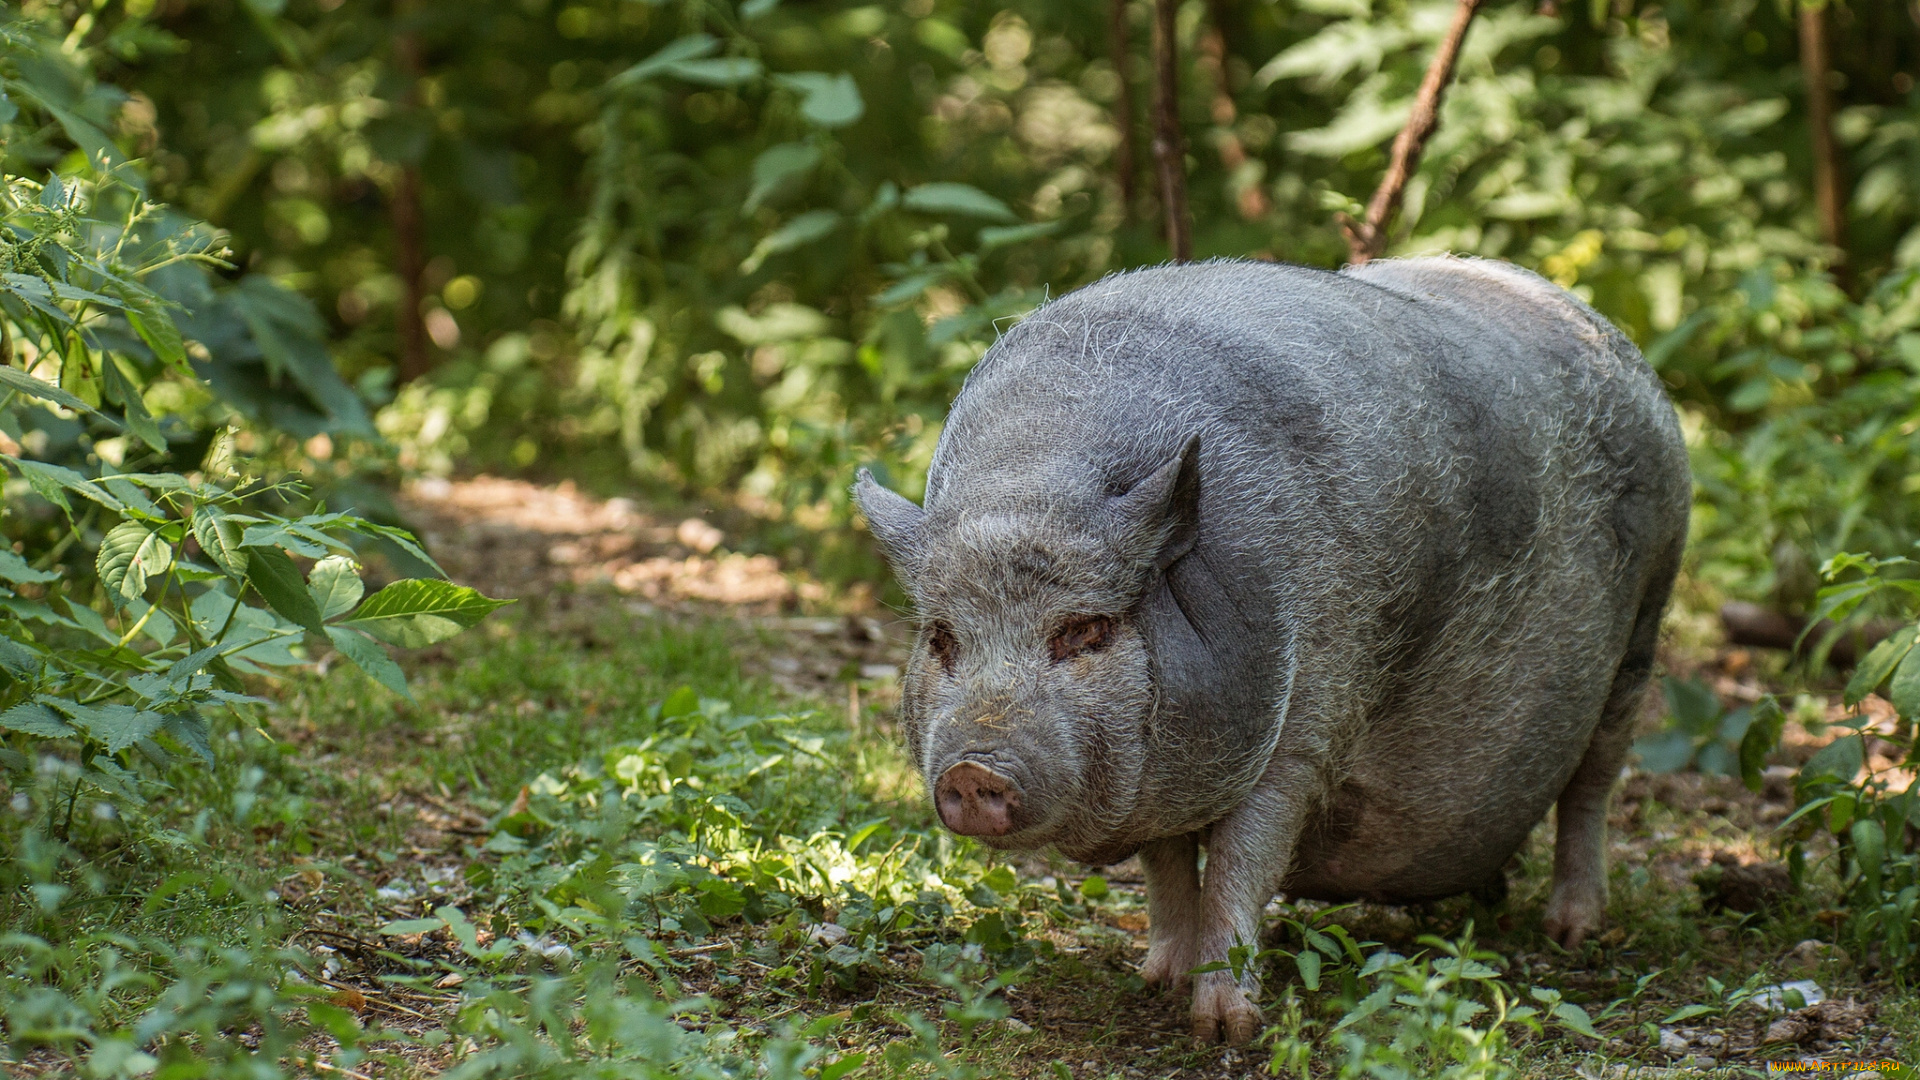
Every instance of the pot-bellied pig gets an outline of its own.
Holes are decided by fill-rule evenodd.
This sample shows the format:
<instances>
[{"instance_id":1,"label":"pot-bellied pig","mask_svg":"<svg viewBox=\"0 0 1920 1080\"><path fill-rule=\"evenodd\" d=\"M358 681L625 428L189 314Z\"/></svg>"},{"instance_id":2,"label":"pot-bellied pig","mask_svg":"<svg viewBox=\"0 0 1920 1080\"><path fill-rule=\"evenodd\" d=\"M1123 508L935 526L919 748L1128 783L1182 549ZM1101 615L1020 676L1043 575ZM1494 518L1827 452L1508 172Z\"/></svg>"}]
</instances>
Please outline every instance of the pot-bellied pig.
<instances>
[{"instance_id":1,"label":"pot-bellied pig","mask_svg":"<svg viewBox=\"0 0 1920 1080\"><path fill-rule=\"evenodd\" d=\"M953 405L928 471L924 510L861 474L855 493L874 535L911 597L921 628L903 679L901 725L945 825L1000 849L1052 848L1094 865L1140 854L1151 917L1145 979L1185 986L1192 970L1256 940L1272 896L1414 902L1489 887L1550 805L1558 805L1555 865L1544 930L1576 948L1605 915L1606 802L1626 752L1686 534L1691 486L1682 435L1658 379L1621 332L1567 292L1525 270L1490 260L1426 258L1377 262L1336 273L1268 263L1215 262L1121 273L1041 307L988 350ZM1218 969L1193 977L1194 1033L1243 1042L1259 1025L1254 978Z\"/></svg>"}]
</instances>

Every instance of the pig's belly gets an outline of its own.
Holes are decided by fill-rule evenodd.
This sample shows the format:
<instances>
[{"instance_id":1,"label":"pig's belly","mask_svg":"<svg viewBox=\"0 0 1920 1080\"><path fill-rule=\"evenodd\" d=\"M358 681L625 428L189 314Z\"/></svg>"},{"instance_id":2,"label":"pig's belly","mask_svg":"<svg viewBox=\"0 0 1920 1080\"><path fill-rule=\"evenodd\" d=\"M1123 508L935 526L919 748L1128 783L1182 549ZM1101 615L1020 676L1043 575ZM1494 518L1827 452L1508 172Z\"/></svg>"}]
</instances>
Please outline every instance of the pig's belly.
<instances>
[{"instance_id":1,"label":"pig's belly","mask_svg":"<svg viewBox=\"0 0 1920 1080\"><path fill-rule=\"evenodd\" d=\"M1453 741L1429 754L1404 746L1355 755L1375 764L1355 766L1304 830L1282 891L1292 896L1326 900L1362 900L1402 903L1436 899L1465 892L1493 881L1557 798L1585 750L1592 726L1579 725L1544 738L1538 727L1523 744L1501 745L1494 741ZM1462 756L1462 744L1474 747Z\"/></svg>"}]
</instances>

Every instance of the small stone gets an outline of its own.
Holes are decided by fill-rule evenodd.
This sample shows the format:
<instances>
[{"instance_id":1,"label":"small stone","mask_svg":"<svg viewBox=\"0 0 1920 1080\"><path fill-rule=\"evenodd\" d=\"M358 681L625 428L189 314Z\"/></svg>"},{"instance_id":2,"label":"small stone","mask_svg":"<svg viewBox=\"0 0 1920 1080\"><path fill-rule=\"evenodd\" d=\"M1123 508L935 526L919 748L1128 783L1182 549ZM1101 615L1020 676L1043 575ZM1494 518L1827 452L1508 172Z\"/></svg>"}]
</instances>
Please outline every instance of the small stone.
<instances>
[{"instance_id":1,"label":"small stone","mask_svg":"<svg viewBox=\"0 0 1920 1080\"><path fill-rule=\"evenodd\" d=\"M1787 961L1800 970L1812 972L1829 962L1845 964L1848 958L1844 950L1836 945L1816 939L1808 939L1799 942L1787 956Z\"/></svg>"},{"instance_id":2,"label":"small stone","mask_svg":"<svg viewBox=\"0 0 1920 1080\"><path fill-rule=\"evenodd\" d=\"M1028 1024L1016 1018L1008 1017L1001 1022L1002 1027L1009 1031L1020 1034L1031 1034L1034 1029Z\"/></svg>"},{"instance_id":3,"label":"small stone","mask_svg":"<svg viewBox=\"0 0 1920 1080\"><path fill-rule=\"evenodd\" d=\"M829 922L809 926L806 931L809 938L815 942L831 946L845 941L851 936L848 930L834 923Z\"/></svg>"},{"instance_id":4,"label":"small stone","mask_svg":"<svg viewBox=\"0 0 1920 1080\"><path fill-rule=\"evenodd\" d=\"M1676 1056L1684 1054L1689 1050L1689 1043L1687 1039L1671 1029L1663 1027L1660 1031L1659 1049L1665 1053Z\"/></svg>"}]
</instances>

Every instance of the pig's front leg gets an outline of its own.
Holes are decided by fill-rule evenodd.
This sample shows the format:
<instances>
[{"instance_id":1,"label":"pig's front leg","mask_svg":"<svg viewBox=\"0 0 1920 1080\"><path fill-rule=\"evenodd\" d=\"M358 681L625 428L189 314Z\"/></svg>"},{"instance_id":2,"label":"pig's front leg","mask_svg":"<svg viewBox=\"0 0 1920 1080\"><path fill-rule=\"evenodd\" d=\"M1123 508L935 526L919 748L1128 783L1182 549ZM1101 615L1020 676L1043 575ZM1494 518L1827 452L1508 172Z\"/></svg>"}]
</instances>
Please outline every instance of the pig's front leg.
<instances>
[{"instance_id":1,"label":"pig's front leg","mask_svg":"<svg viewBox=\"0 0 1920 1080\"><path fill-rule=\"evenodd\" d=\"M1237 981L1230 967L1195 976L1191 1027L1196 1038L1243 1044L1258 1032L1263 1016L1255 1002L1259 986L1252 958L1258 953L1264 908L1277 891L1288 866L1313 792L1314 770L1302 760L1275 758L1248 799L1212 827L1207 846L1198 965L1229 961L1232 948L1245 945L1247 964Z\"/></svg>"},{"instance_id":2,"label":"pig's front leg","mask_svg":"<svg viewBox=\"0 0 1920 1080\"><path fill-rule=\"evenodd\" d=\"M1158 839L1144 846L1139 854L1146 882L1149 914L1149 951L1140 973L1148 985L1164 984L1177 990L1189 985L1191 969L1197 965L1203 911L1198 862L1198 833Z\"/></svg>"}]
</instances>

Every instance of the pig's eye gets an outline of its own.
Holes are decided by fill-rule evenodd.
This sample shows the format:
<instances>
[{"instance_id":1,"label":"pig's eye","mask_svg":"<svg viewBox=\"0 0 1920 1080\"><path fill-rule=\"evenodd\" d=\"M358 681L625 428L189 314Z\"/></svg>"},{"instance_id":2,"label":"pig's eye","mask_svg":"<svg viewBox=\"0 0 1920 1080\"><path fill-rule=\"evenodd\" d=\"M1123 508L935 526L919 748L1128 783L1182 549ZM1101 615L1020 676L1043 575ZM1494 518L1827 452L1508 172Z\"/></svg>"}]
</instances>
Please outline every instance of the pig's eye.
<instances>
[{"instance_id":1,"label":"pig's eye","mask_svg":"<svg viewBox=\"0 0 1920 1080\"><path fill-rule=\"evenodd\" d=\"M1073 619L1054 634L1050 642L1051 657L1056 663L1071 657L1104 648L1113 642L1116 630L1114 620L1105 616L1091 616Z\"/></svg>"},{"instance_id":2,"label":"pig's eye","mask_svg":"<svg viewBox=\"0 0 1920 1080\"><path fill-rule=\"evenodd\" d=\"M954 669L958 646L957 639L951 627L943 622L936 622L929 628L927 643L929 651L947 672L951 673Z\"/></svg>"}]
</instances>

